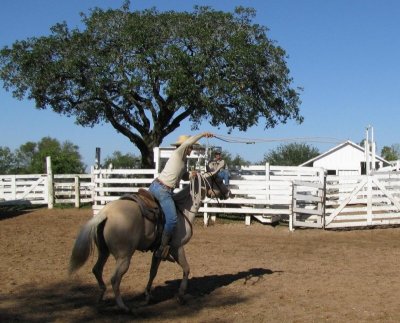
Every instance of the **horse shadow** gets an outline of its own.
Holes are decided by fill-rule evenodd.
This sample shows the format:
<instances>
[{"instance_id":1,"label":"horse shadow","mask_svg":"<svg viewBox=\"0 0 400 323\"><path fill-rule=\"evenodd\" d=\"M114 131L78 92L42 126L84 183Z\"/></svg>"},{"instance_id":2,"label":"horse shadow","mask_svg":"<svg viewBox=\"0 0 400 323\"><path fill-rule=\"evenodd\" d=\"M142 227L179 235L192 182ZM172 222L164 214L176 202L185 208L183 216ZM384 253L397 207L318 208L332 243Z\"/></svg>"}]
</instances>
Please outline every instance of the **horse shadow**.
<instances>
[{"instance_id":1,"label":"horse shadow","mask_svg":"<svg viewBox=\"0 0 400 323\"><path fill-rule=\"evenodd\" d=\"M134 309L131 313L125 314L116 306L113 295L107 298L101 303L97 304L96 301L99 291L96 284L83 284L66 280L53 284L42 286L31 284L21 287L11 295L0 293L0 316L0 322L44 322L63 321L76 322L97 320L124 321L128 319L158 319L163 315L174 318L190 317L191 313L200 311L205 307L215 307L246 302L248 297L223 293L215 295L210 295L215 291L243 279L243 284L249 286L257 284L261 281L265 275L269 275L280 272L262 268L251 268L251 269L231 274L213 275L207 275L200 277L194 277L189 280L187 292L188 302L183 306L178 305L175 299L181 279L165 281L164 285L155 287L153 293L155 301L150 304L145 304L143 293L132 291L123 295L127 305Z\"/></svg>"},{"instance_id":2,"label":"horse shadow","mask_svg":"<svg viewBox=\"0 0 400 323\"><path fill-rule=\"evenodd\" d=\"M248 270L239 272L234 274L210 275L199 277L193 277L189 279L186 294L196 298L202 297L210 294L221 287L227 286L239 280L244 280L244 284L249 284L253 285L257 283L262 279L264 275L270 275L278 271L273 271L269 269L259 268L253 268ZM175 280L170 280L165 282L165 286L156 286L153 291L152 294L154 298L153 303L163 302L174 297L178 290L182 279L177 279Z\"/></svg>"}]
</instances>

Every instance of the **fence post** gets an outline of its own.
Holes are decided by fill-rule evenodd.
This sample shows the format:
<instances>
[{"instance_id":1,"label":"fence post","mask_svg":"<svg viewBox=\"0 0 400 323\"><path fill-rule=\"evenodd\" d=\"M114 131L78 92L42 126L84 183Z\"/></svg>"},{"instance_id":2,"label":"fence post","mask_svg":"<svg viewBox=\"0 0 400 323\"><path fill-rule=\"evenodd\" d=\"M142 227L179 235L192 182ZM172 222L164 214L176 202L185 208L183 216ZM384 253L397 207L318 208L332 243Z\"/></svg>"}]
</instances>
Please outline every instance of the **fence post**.
<instances>
[{"instance_id":1,"label":"fence post","mask_svg":"<svg viewBox=\"0 0 400 323\"><path fill-rule=\"evenodd\" d=\"M160 153L160 149L159 147L155 147L154 149L153 147L154 159L155 167L157 175L154 176L156 177L160 172L160 158L161 160Z\"/></svg>"},{"instance_id":2,"label":"fence post","mask_svg":"<svg viewBox=\"0 0 400 323\"><path fill-rule=\"evenodd\" d=\"M268 162L265 164L265 168L266 184L266 198L269 202L270 198L270 164Z\"/></svg>"},{"instance_id":3,"label":"fence post","mask_svg":"<svg viewBox=\"0 0 400 323\"><path fill-rule=\"evenodd\" d=\"M323 188L322 195L323 193L322 206L322 228L325 229L325 224L326 206L326 186L327 172L324 171L323 184Z\"/></svg>"},{"instance_id":4,"label":"fence post","mask_svg":"<svg viewBox=\"0 0 400 323\"><path fill-rule=\"evenodd\" d=\"M48 209L52 209L54 205L54 195L53 176L51 164L51 157L47 155L46 160L47 172L48 200Z\"/></svg>"},{"instance_id":5,"label":"fence post","mask_svg":"<svg viewBox=\"0 0 400 323\"><path fill-rule=\"evenodd\" d=\"M293 180L291 183L292 195L291 212L289 212L289 231L292 232L295 230L294 227L295 215L294 210L296 205L295 196L296 195L295 188L295 184Z\"/></svg>"},{"instance_id":6,"label":"fence post","mask_svg":"<svg viewBox=\"0 0 400 323\"><path fill-rule=\"evenodd\" d=\"M75 196L75 207L78 208L80 207L80 180L79 176L75 176L74 180Z\"/></svg>"},{"instance_id":7,"label":"fence post","mask_svg":"<svg viewBox=\"0 0 400 323\"><path fill-rule=\"evenodd\" d=\"M11 175L11 183L10 181L12 193L11 198L12 200L16 200L17 192L17 186L16 175Z\"/></svg>"}]
</instances>

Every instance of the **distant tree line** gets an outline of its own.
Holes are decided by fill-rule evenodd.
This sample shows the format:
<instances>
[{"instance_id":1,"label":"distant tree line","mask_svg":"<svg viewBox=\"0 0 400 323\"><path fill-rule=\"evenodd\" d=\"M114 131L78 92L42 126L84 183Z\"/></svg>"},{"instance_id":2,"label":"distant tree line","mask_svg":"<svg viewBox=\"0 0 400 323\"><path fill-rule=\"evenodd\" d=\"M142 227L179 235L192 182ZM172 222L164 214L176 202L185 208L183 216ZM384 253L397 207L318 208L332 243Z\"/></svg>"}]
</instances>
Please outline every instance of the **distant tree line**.
<instances>
[{"instance_id":1,"label":"distant tree line","mask_svg":"<svg viewBox=\"0 0 400 323\"><path fill-rule=\"evenodd\" d=\"M7 147L0 147L0 174L40 174L46 172L46 157L50 156L52 160L52 169L54 174L75 174L83 173L86 167L82 161L81 155L79 153L79 147L68 141L61 143L57 140L49 137L44 137L38 142L27 142L14 151Z\"/></svg>"},{"instance_id":2,"label":"distant tree line","mask_svg":"<svg viewBox=\"0 0 400 323\"><path fill-rule=\"evenodd\" d=\"M52 160L52 169L54 174L77 174L84 173L87 166L83 163L78 146L68 141L61 143L56 139L48 137L44 137L38 142L27 142L14 151L7 147L0 146L0 174L38 174L46 172L46 157L50 156ZM240 169L240 167L251 164L264 164L268 162L272 165L289 166L297 166L321 154L316 147L303 143L290 143L281 145L264 154L264 158L258 162L250 162L237 154L234 156L226 150L221 151L223 158L230 169ZM117 169L141 168L141 157L130 153L125 154L119 151L115 151L104 159L100 166L104 168L111 167ZM381 157L389 161L400 160L400 144L394 144L390 146L384 146L381 151ZM210 158L214 157L212 152Z\"/></svg>"},{"instance_id":3,"label":"distant tree line","mask_svg":"<svg viewBox=\"0 0 400 323\"><path fill-rule=\"evenodd\" d=\"M8 147L0 146L0 174L39 174L46 173L46 157L50 155L52 162L52 170L54 174L80 174L85 172L87 166L83 163L82 158L79 152L79 147L69 141L61 143L56 139L48 137L44 137L38 142L27 142L23 144L17 149L13 151ZM111 163L113 168L138 168L140 165L140 158L131 154L124 154L116 150L112 155L105 158L102 167L108 167Z\"/></svg>"}]
</instances>

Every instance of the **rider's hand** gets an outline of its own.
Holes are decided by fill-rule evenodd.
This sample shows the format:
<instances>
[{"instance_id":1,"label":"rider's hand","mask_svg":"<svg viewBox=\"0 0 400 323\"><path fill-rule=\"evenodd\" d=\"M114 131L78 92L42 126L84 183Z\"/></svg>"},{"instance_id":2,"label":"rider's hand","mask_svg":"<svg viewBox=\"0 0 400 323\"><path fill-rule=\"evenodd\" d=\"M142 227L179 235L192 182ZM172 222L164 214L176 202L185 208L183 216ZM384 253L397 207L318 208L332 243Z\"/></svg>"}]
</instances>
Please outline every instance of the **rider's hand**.
<instances>
[{"instance_id":1,"label":"rider's hand","mask_svg":"<svg viewBox=\"0 0 400 323\"><path fill-rule=\"evenodd\" d=\"M207 138L211 138L214 137L214 134L210 132L204 132L203 136Z\"/></svg>"}]
</instances>

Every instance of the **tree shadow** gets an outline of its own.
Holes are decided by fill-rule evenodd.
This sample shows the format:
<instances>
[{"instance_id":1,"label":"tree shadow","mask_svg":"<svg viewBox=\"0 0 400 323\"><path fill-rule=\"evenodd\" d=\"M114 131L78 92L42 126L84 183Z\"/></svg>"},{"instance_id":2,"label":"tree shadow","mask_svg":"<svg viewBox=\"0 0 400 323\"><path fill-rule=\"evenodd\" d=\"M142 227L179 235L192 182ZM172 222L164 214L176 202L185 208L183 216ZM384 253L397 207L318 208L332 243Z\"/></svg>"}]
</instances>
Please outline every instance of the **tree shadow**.
<instances>
[{"instance_id":1,"label":"tree shadow","mask_svg":"<svg viewBox=\"0 0 400 323\"><path fill-rule=\"evenodd\" d=\"M35 210L34 206L30 204L23 204L19 205L1 205L0 208L0 221L13 218L16 217L27 214Z\"/></svg>"},{"instance_id":2,"label":"tree shadow","mask_svg":"<svg viewBox=\"0 0 400 323\"><path fill-rule=\"evenodd\" d=\"M261 268L253 268L246 271L242 271L234 274L212 275L190 278L187 293L187 303L183 306L178 305L174 298L177 292L181 280L166 281L164 285L155 287L153 294L156 301L148 305L144 303L144 294L135 292L124 293L123 297L127 305L133 307L132 313L126 314L117 308L112 293L100 304L96 303L99 292L97 284L82 284L77 281L64 281L44 287L31 284L22 286L12 295L0 294L0 322L39 322L60 321L77 322L93 320L102 321L123 321L129 318L162 318L166 316L173 318L185 317L191 313L199 311L205 307L218 307L247 301L248 297L222 294L214 297L212 293L222 287L227 286L243 278L243 284L255 285L267 275L279 272Z\"/></svg>"}]
</instances>

